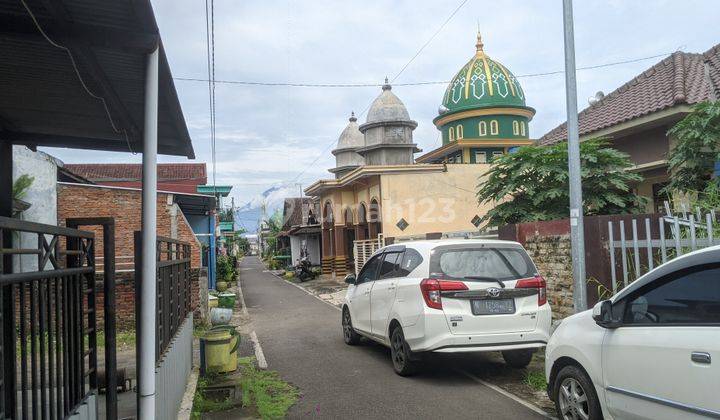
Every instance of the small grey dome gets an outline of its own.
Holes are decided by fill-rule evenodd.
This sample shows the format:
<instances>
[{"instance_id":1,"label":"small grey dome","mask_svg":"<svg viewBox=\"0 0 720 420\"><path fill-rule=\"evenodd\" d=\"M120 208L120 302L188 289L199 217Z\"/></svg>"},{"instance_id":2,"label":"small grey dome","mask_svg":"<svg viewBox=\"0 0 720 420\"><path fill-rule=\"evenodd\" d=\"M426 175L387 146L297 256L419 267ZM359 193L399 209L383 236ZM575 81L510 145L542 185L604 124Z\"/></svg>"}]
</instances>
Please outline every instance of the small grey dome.
<instances>
[{"instance_id":1,"label":"small grey dome","mask_svg":"<svg viewBox=\"0 0 720 420\"><path fill-rule=\"evenodd\" d=\"M364 138L363 134L359 131L358 127L357 120L353 112L346 127L342 132L339 137L337 144L337 150L349 148L358 148L364 146Z\"/></svg>"},{"instance_id":2,"label":"small grey dome","mask_svg":"<svg viewBox=\"0 0 720 420\"><path fill-rule=\"evenodd\" d=\"M386 77L385 84L382 88L382 92L373 102L368 112L366 123L370 123L388 121L410 121L410 116L404 104L391 90L391 88Z\"/></svg>"}]
</instances>

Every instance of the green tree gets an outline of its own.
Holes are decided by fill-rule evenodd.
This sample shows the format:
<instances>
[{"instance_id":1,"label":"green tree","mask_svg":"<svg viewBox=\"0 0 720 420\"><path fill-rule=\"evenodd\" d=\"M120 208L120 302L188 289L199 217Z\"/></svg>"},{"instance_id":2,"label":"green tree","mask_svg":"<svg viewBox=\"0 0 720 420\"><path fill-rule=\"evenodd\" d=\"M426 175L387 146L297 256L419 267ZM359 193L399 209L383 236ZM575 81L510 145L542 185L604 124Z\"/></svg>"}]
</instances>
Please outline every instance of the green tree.
<instances>
[{"instance_id":1,"label":"green tree","mask_svg":"<svg viewBox=\"0 0 720 420\"><path fill-rule=\"evenodd\" d=\"M669 161L670 181L665 190L668 194L679 192L703 191L708 184L716 161L720 161L720 101L699 103L692 107L692 112L668 131L668 135L675 138L677 142L670 152Z\"/></svg>"},{"instance_id":2,"label":"green tree","mask_svg":"<svg viewBox=\"0 0 720 420\"><path fill-rule=\"evenodd\" d=\"M522 222L563 219L569 217L569 185L567 143L563 142L548 147L530 146L521 147L517 151L495 159L490 170L480 178L477 195L479 203L497 202L499 203L482 218L491 226ZM610 147L607 141L599 138L581 142L580 149L584 215L636 213L644 210L647 200L632 193L630 184L642 181L642 177L627 170L632 164L628 155Z\"/></svg>"}]
</instances>

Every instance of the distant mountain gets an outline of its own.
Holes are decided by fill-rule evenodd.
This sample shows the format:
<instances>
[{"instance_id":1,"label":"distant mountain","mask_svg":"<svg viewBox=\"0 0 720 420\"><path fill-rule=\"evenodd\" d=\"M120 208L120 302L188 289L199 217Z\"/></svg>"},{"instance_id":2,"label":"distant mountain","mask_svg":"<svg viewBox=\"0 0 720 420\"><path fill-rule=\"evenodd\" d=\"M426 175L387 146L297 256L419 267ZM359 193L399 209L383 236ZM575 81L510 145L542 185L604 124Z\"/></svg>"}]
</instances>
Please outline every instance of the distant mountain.
<instances>
[{"instance_id":1,"label":"distant mountain","mask_svg":"<svg viewBox=\"0 0 720 420\"><path fill-rule=\"evenodd\" d=\"M271 187L251 199L246 203L236 209L235 214L236 225L242 227L251 233L256 232L262 217L262 205L265 204L266 208L266 215L270 216L278 209L282 210L284 199L290 197L299 197L300 191L297 185L288 184Z\"/></svg>"}]
</instances>

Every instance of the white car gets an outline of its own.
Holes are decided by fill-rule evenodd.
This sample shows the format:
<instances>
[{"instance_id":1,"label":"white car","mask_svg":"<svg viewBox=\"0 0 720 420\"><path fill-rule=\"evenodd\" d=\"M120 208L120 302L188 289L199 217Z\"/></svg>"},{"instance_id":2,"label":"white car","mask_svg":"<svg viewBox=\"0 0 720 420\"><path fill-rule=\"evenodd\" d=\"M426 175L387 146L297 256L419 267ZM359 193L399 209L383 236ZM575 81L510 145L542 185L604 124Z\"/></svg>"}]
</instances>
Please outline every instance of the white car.
<instances>
[{"instance_id":1,"label":"white car","mask_svg":"<svg viewBox=\"0 0 720 420\"><path fill-rule=\"evenodd\" d=\"M554 332L546 349L546 377L548 381L548 394L555 402L559 417L563 419L671 419L720 418L720 247L715 246L677 258L649 272L608 300L600 302L592 309L564 319Z\"/></svg>"},{"instance_id":2,"label":"white car","mask_svg":"<svg viewBox=\"0 0 720 420\"><path fill-rule=\"evenodd\" d=\"M460 239L456 240L415 241L400 245L391 245L378 250L367 262L357 276L351 274L346 277L349 286L342 312L343 337L347 344L355 345L362 336L390 347L394 370L402 376L416 372L422 354L426 352L441 352L445 353L501 351L506 362L513 367L524 367L530 362L533 352L547 344L551 322L551 312L546 296L546 283L521 245L516 242Z\"/></svg>"}]
</instances>

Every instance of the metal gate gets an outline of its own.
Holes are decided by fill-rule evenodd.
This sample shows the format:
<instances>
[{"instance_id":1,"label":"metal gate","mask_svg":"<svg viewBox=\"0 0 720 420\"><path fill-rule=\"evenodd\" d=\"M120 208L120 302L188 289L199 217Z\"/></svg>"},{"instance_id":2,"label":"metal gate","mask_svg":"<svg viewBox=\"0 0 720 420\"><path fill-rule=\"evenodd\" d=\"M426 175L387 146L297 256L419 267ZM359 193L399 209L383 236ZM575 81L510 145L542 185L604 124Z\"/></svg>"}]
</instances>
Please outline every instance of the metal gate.
<instances>
[{"instance_id":1,"label":"metal gate","mask_svg":"<svg viewBox=\"0 0 720 420\"><path fill-rule=\"evenodd\" d=\"M72 417L97 418L97 342L94 233L90 232L0 217L0 280L1 321L0 370L0 418L51 419ZM22 272L13 272L12 264L19 265L22 258L26 261L28 256L37 264ZM37 239L33 248L13 246L21 237ZM7 237L12 238L12 243L7 243Z\"/></svg>"},{"instance_id":2,"label":"metal gate","mask_svg":"<svg viewBox=\"0 0 720 420\"><path fill-rule=\"evenodd\" d=\"M355 274L358 274L366 262L373 254L377 250L385 246L385 240L381 233L377 239L361 240L357 240L353 242L354 260Z\"/></svg>"}]
</instances>

